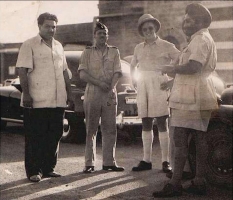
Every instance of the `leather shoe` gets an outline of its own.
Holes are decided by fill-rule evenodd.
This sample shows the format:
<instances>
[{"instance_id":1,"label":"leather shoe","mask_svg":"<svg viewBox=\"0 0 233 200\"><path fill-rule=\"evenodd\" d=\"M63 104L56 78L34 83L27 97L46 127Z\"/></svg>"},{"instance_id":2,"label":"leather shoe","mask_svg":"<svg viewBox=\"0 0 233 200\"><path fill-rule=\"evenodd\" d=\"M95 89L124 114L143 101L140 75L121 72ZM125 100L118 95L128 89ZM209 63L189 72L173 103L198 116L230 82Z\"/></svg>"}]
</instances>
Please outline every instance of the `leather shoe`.
<instances>
[{"instance_id":1,"label":"leather shoe","mask_svg":"<svg viewBox=\"0 0 233 200\"><path fill-rule=\"evenodd\" d=\"M198 195L206 195L207 193L207 191L205 183L204 183L201 185L195 185L193 181L191 181L191 185L187 188L184 189L185 192Z\"/></svg>"},{"instance_id":2,"label":"leather shoe","mask_svg":"<svg viewBox=\"0 0 233 200\"><path fill-rule=\"evenodd\" d=\"M118 171L124 171L124 167L119 167L121 166L112 165L114 166L103 166L103 170L107 170Z\"/></svg>"},{"instance_id":3,"label":"leather shoe","mask_svg":"<svg viewBox=\"0 0 233 200\"><path fill-rule=\"evenodd\" d=\"M170 197L181 196L182 194L182 186L180 185L173 185L169 183L168 184L167 183L161 191L156 191L153 193L153 197L158 198Z\"/></svg>"},{"instance_id":4,"label":"leather shoe","mask_svg":"<svg viewBox=\"0 0 233 200\"><path fill-rule=\"evenodd\" d=\"M94 168L94 166L87 166L83 169L83 173L91 173L95 171Z\"/></svg>"},{"instance_id":5,"label":"leather shoe","mask_svg":"<svg viewBox=\"0 0 233 200\"><path fill-rule=\"evenodd\" d=\"M29 180L33 182L37 182L41 181L41 176L39 175L33 175L29 177Z\"/></svg>"},{"instance_id":6,"label":"leather shoe","mask_svg":"<svg viewBox=\"0 0 233 200\"><path fill-rule=\"evenodd\" d=\"M61 174L57 174L59 173L53 171L53 172L46 173L44 176L45 177L61 177Z\"/></svg>"},{"instance_id":7,"label":"leather shoe","mask_svg":"<svg viewBox=\"0 0 233 200\"><path fill-rule=\"evenodd\" d=\"M170 167L170 163L166 161L165 160L162 164L162 169L164 173L167 173L171 171L173 169Z\"/></svg>"},{"instance_id":8,"label":"leather shoe","mask_svg":"<svg viewBox=\"0 0 233 200\"><path fill-rule=\"evenodd\" d=\"M183 171L182 175L182 179L185 180L190 180L194 178L194 176L192 172L189 172ZM173 172L171 171L167 173L166 176L167 177L171 179L173 175Z\"/></svg>"},{"instance_id":9,"label":"leather shoe","mask_svg":"<svg viewBox=\"0 0 233 200\"><path fill-rule=\"evenodd\" d=\"M140 162L137 167L133 167L132 170L133 171L138 171L151 170L152 168L152 163L149 163L144 161L140 161Z\"/></svg>"}]
</instances>

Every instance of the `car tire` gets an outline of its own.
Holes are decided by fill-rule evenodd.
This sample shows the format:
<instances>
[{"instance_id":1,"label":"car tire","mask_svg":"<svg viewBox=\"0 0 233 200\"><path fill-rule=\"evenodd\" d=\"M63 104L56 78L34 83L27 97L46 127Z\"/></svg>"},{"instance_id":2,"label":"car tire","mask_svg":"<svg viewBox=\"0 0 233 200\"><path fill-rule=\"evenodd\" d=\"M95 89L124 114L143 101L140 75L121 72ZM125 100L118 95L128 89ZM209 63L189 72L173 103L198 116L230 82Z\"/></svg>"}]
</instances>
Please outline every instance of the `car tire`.
<instances>
[{"instance_id":1,"label":"car tire","mask_svg":"<svg viewBox=\"0 0 233 200\"><path fill-rule=\"evenodd\" d=\"M227 125L224 123L220 121L211 121L208 130L206 137L206 140L208 145L207 166L206 173L207 171L207 180L211 183L218 185L226 186L231 188L232 184L232 130L229 128L232 126Z\"/></svg>"},{"instance_id":2,"label":"car tire","mask_svg":"<svg viewBox=\"0 0 233 200\"><path fill-rule=\"evenodd\" d=\"M70 113L67 115L65 115L65 117L63 121L63 135L61 139L61 142L68 143L85 143L86 137L86 130L85 126L84 119L83 117L78 116L78 114L73 112L74 113Z\"/></svg>"},{"instance_id":3,"label":"car tire","mask_svg":"<svg viewBox=\"0 0 233 200\"><path fill-rule=\"evenodd\" d=\"M7 123L7 121L5 121L1 120L1 125L0 129L1 131L6 129Z\"/></svg>"},{"instance_id":4,"label":"car tire","mask_svg":"<svg viewBox=\"0 0 233 200\"><path fill-rule=\"evenodd\" d=\"M232 188L232 132L229 127L229 126L218 120L215 120L210 122L207 133L205 138L207 142L208 148L206 164L206 178L209 183L212 184L229 188ZM196 147L194 138L192 138L189 144L189 153L188 158L191 170L191 171L195 176L196 170Z\"/></svg>"}]
</instances>

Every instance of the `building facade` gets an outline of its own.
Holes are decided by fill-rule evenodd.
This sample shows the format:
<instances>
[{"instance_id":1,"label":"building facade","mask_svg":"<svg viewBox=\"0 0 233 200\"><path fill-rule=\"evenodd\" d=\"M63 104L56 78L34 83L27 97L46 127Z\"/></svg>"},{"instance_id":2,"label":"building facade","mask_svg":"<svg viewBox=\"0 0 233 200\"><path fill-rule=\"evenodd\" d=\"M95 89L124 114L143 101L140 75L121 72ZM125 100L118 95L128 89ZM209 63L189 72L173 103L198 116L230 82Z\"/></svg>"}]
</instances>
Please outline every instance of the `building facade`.
<instances>
[{"instance_id":1,"label":"building facade","mask_svg":"<svg viewBox=\"0 0 233 200\"><path fill-rule=\"evenodd\" d=\"M186 6L193 2L199 2L206 6L211 12L213 19L212 23L209 29L216 43L217 47L218 61L216 70L223 79L227 82L233 82L233 8L233 1L126 1L122 0L120 1L99 1L99 16L95 17L94 21L99 20L108 26L109 30L109 43L118 47L121 53L122 58L133 54L133 51L136 44L142 41L142 39L139 35L137 29L137 21L140 16L145 13L149 13L160 20L162 25L158 35L162 38L174 43L178 49L182 50L187 44L186 39L181 29L182 18L183 18Z\"/></svg>"},{"instance_id":2,"label":"building facade","mask_svg":"<svg viewBox=\"0 0 233 200\"><path fill-rule=\"evenodd\" d=\"M63 44L65 50L83 50L86 45L93 45L93 29L97 20L101 21L109 27L109 44L119 47L122 59L133 54L134 48L142 39L138 33L137 24L139 17L145 13L149 13L160 20L162 25L158 35L162 38L174 43L178 49L182 50L187 44L185 36L182 31L181 28L182 19L184 15L185 7L192 2L200 2L208 8L212 14L213 20L209 29L216 43L217 47L218 61L216 70L226 83L233 83L233 1L149 1L133 1L119 0L121 1L110 0L106 1L100 0L98 6L100 15L93 18L93 23L73 24L58 26L55 38ZM17 74L15 69L15 65L20 45L18 44L1 44L0 49L0 56L1 68L0 83L3 83L6 78L15 78Z\"/></svg>"}]
</instances>

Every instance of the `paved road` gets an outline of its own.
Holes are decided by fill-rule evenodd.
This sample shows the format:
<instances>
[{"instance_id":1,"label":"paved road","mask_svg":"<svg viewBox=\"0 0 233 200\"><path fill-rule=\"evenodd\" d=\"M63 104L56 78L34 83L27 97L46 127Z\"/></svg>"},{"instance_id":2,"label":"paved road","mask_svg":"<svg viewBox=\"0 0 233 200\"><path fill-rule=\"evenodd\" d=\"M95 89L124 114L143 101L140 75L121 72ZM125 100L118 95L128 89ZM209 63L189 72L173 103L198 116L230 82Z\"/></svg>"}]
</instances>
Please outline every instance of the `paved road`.
<instances>
[{"instance_id":1,"label":"paved road","mask_svg":"<svg viewBox=\"0 0 233 200\"><path fill-rule=\"evenodd\" d=\"M168 180L161 171L161 165L160 161L161 157L157 137L155 139L153 149L153 169L145 172L131 172L132 166L139 162L142 154L141 141L139 140L133 144L125 144L124 141L119 140L117 145L116 156L118 164L126 168L125 172L106 172L101 170L101 143L97 144L97 160L96 172L90 175L82 174L84 159L84 145L61 143L59 158L56 170L64 176L57 178L48 178L44 179L39 183L31 183L25 178L24 163L24 138L22 126L15 125L9 127L1 133L1 152L0 175L1 190L0 195L0 200L8 200L12 199L23 200L33 199L54 200L54 199L61 200L98 200L102 199L111 200L144 200L155 199L150 196L154 190L161 189ZM208 196L201 197L185 194L181 197L172 199L181 200L205 199L216 200L223 200L232 199L232 191L228 189L208 186L209 191Z\"/></svg>"}]
</instances>

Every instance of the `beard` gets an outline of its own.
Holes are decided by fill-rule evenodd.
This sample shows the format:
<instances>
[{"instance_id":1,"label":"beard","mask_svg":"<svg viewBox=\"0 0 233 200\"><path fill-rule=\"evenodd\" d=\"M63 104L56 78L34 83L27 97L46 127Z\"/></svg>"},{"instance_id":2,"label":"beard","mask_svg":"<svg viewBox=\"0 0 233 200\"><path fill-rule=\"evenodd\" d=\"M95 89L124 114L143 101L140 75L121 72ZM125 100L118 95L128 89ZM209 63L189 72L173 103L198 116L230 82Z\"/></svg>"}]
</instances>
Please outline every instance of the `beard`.
<instances>
[{"instance_id":1,"label":"beard","mask_svg":"<svg viewBox=\"0 0 233 200\"><path fill-rule=\"evenodd\" d=\"M182 27L182 29L185 35L189 37L190 37L198 31L200 30L195 26L191 26L193 27Z\"/></svg>"}]
</instances>

